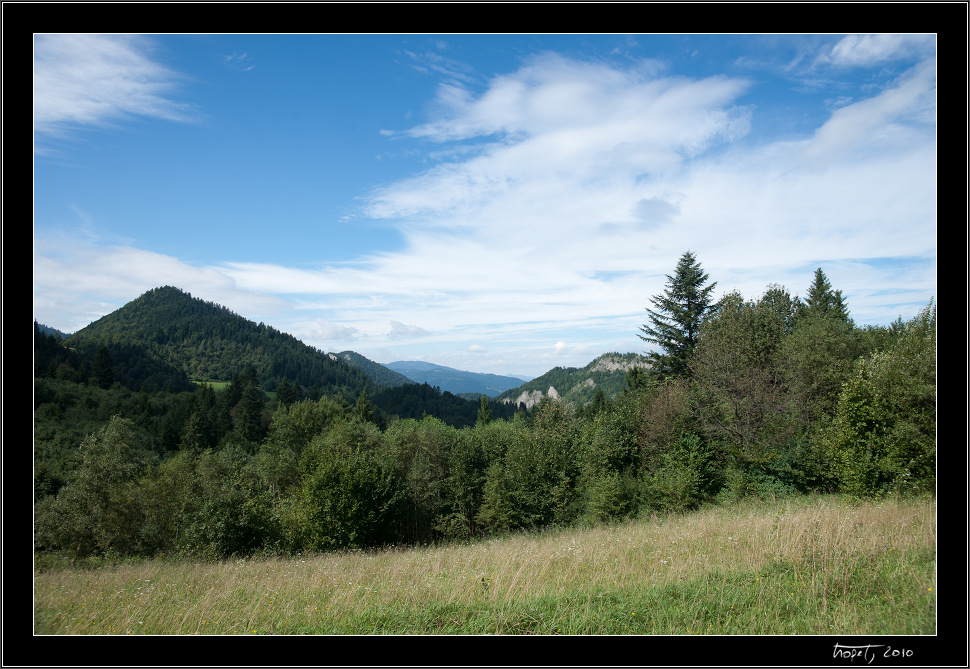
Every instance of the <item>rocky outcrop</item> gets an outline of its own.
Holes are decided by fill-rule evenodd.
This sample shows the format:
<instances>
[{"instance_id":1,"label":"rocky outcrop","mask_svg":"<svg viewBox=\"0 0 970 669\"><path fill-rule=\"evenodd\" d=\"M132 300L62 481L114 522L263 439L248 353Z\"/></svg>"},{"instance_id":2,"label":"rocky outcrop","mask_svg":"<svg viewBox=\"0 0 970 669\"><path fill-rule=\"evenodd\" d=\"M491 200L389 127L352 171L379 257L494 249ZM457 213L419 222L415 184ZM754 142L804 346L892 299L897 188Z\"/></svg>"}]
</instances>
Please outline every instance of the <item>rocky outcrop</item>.
<instances>
[{"instance_id":1,"label":"rocky outcrop","mask_svg":"<svg viewBox=\"0 0 970 669\"><path fill-rule=\"evenodd\" d=\"M608 372L619 371L628 372L633 366L650 367L643 359L631 360L625 360L618 356L612 356L607 354L600 357L589 371L592 372L603 371Z\"/></svg>"},{"instance_id":2,"label":"rocky outcrop","mask_svg":"<svg viewBox=\"0 0 970 669\"><path fill-rule=\"evenodd\" d=\"M542 399L543 395L542 391L536 390L530 391L523 391L520 395L513 399L504 399L505 403L514 403L515 406L524 405L527 409L537 404Z\"/></svg>"},{"instance_id":3,"label":"rocky outcrop","mask_svg":"<svg viewBox=\"0 0 970 669\"><path fill-rule=\"evenodd\" d=\"M517 406L524 405L527 409L531 408L540 402L545 397L549 397L553 399L559 399L559 392L551 385L545 393L539 390L527 391L522 392L519 396L513 399L507 399L503 400L505 404L513 403Z\"/></svg>"},{"instance_id":4,"label":"rocky outcrop","mask_svg":"<svg viewBox=\"0 0 970 669\"><path fill-rule=\"evenodd\" d=\"M544 398L548 397L566 402L576 407L580 407L593 400L594 389L601 388L607 397L615 397L624 391L626 374L634 367L650 368L647 358L638 354L607 353L600 356L584 368L555 368L544 375L500 397L500 401L508 404L523 405L527 408L532 408Z\"/></svg>"}]
</instances>

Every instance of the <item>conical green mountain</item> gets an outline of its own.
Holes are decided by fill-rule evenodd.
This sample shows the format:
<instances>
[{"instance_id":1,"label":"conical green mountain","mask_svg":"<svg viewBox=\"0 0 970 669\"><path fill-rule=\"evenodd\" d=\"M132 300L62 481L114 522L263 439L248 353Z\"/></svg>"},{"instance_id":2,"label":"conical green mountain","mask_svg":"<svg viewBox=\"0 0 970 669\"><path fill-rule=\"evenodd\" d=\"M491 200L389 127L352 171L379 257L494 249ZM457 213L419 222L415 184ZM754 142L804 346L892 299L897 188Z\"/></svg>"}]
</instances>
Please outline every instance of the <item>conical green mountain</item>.
<instances>
[{"instance_id":1,"label":"conical green mountain","mask_svg":"<svg viewBox=\"0 0 970 669\"><path fill-rule=\"evenodd\" d=\"M195 298L178 288L167 286L153 289L68 337L63 346L78 353L91 367L99 363L108 373L107 384L117 381L134 390L189 390L194 382L226 382L251 366L263 391L275 391L285 379L287 384L354 401L365 391L388 416L415 417L432 414L455 425L474 424L478 404L448 392L438 392L427 384L417 384L385 367L347 350L340 354L325 353L273 327L247 319L218 304ZM592 400L598 387L610 398L623 391L626 371L633 366L647 364L641 355L612 353L601 356L583 368L555 368L533 380L492 398L493 412L499 416L512 413L521 403L530 408L544 396L554 396L580 407Z\"/></svg>"},{"instance_id":2,"label":"conical green mountain","mask_svg":"<svg viewBox=\"0 0 970 669\"><path fill-rule=\"evenodd\" d=\"M166 365L195 381L228 381L248 367L253 367L262 388L271 392L286 378L289 384L298 383L305 389L318 388L321 393L332 393L355 397L364 389L374 392L378 387L363 371L265 324L253 322L217 304L196 298L177 288L166 286L151 290L117 310L90 324L67 339L66 345L88 353L106 345L117 363L125 348L135 348L148 360Z\"/></svg>"}]
</instances>

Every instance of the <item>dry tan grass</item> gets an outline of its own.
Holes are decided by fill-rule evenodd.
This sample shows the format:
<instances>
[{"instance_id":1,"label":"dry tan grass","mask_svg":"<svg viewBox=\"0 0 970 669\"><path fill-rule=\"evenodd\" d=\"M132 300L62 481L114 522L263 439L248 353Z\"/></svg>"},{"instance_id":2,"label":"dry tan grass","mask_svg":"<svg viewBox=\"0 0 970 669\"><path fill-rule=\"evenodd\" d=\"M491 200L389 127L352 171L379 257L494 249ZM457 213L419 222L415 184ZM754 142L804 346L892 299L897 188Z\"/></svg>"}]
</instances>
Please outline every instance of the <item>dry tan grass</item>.
<instances>
[{"instance_id":1,"label":"dry tan grass","mask_svg":"<svg viewBox=\"0 0 970 669\"><path fill-rule=\"evenodd\" d=\"M896 555L903 566L919 551L933 550L936 541L935 506L930 502L895 502L848 504L824 497L790 502L702 510L695 513L593 528L519 535L471 544L254 560L247 559L208 564L155 562L94 570L59 570L35 574L35 629L37 633L115 633L224 634L317 629L372 610L418 611L442 603L496 608L509 607L533 597L561 597L591 601L617 592L635 596L663 586L706 579L722 601L738 596L726 575L749 574L754 584L771 564L784 563L804 589L798 596L832 614L827 599L836 595L840 580L847 582L846 568L875 555ZM778 594L764 589L765 598Z\"/></svg>"}]
</instances>

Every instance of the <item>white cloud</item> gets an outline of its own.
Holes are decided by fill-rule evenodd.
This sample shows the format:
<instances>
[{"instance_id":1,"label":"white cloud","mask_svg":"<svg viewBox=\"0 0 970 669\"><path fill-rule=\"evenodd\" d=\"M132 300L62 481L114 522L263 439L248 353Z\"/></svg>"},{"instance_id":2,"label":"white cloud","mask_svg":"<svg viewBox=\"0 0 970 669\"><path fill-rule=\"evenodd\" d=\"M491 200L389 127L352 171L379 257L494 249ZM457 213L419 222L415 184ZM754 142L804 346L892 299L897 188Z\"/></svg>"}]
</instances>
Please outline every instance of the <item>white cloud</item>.
<instances>
[{"instance_id":1,"label":"white cloud","mask_svg":"<svg viewBox=\"0 0 970 669\"><path fill-rule=\"evenodd\" d=\"M816 266L851 259L909 256L932 257L935 251L934 67L930 61L912 70L875 97L837 110L812 139L757 147L738 142L756 118L734 106L746 83L727 79L642 81L627 73L599 71L600 87L590 94L589 66L574 66L575 86L564 83L570 63L560 58L546 74L539 65L499 79L480 97L451 85L448 91L450 115L415 129L415 135L442 141L483 137L477 152L376 192L370 214L383 217L408 217L408 249L381 261L384 276L416 281L425 292L441 289L435 304L455 322L558 323L561 333L583 323L631 317L661 288L683 250L693 249L725 291L736 287L753 296L775 281L803 293ZM859 297L881 275L872 268L845 276L851 283L838 286ZM724 142L729 150L709 156L702 151L712 141ZM866 321L868 304L860 300L858 317ZM709 130L698 131L698 118L710 122ZM444 321L435 331L450 329Z\"/></svg>"},{"instance_id":2,"label":"white cloud","mask_svg":"<svg viewBox=\"0 0 970 669\"><path fill-rule=\"evenodd\" d=\"M548 55L535 59L515 73L495 78L478 98L465 88L449 82L439 90L439 100L447 111L439 119L409 130L410 135L439 142L480 139L480 144L457 160L439 165L422 174L375 191L368 205L366 214L379 218L452 215L449 223L458 224L458 217L498 200L538 201L537 208L563 201L562 193L575 187L678 169L686 157L699 156L712 146L737 139L747 132L751 113L733 103L749 86L747 80L717 77L700 80L646 77L638 69L622 70Z\"/></svg>"},{"instance_id":3,"label":"white cloud","mask_svg":"<svg viewBox=\"0 0 970 669\"><path fill-rule=\"evenodd\" d=\"M875 96L835 110L828 121L816 131L815 135L805 148L804 155L813 162L841 160L858 153L860 147L884 153L915 141L924 143L927 133L935 133L936 63L934 59L923 62L906 72L895 84Z\"/></svg>"},{"instance_id":4,"label":"white cloud","mask_svg":"<svg viewBox=\"0 0 970 669\"><path fill-rule=\"evenodd\" d=\"M357 328L350 326L318 320L308 328L308 339L312 341L322 341L331 342L352 341L357 340L360 332Z\"/></svg>"},{"instance_id":5,"label":"white cloud","mask_svg":"<svg viewBox=\"0 0 970 669\"><path fill-rule=\"evenodd\" d=\"M274 295L260 294L241 288L235 281L217 268L192 266L173 257L126 246L99 247L73 239L59 240L35 238L33 277L35 319L67 332L73 332L156 287L171 285L191 293L196 297L222 305L243 316L255 320L280 314L284 308L290 308L286 301Z\"/></svg>"},{"instance_id":6,"label":"white cloud","mask_svg":"<svg viewBox=\"0 0 970 669\"><path fill-rule=\"evenodd\" d=\"M818 60L840 66L870 66L879 65L889 61L913 56L915 54L928 54L935 51L936 39L932 34L870 34L866 35L850 35L843 38Z\"/></svg>"},{"instance_id":7,"label":"white cloud","mask_svg":"<svg viewBox=\"0 0 970 669\"><path fill-rule=\"evenodd\" d=\"M423 337L429 334L426 330L414 325L409 325L396 321L391 321L391 329L387 335L389 338L394 339L419 337Z\"/></svg>"},{"instance_id":8,"label":"white cloud","mask_svg":"<svg viewBox=\"0 0 970 669\"><path fill-rule=\"evenodd\" d=\"M77 127L107 125L136 115L182 121L189 119L189 108L171 98L179 77L174 72L151 59L151 43L144 37L122 35L56 34L34 36L33 118L37 139L63 136Z\"/></svg>"},{"instance_id":9,"label":"white cloud","mask_svg":"<svg viewBox=\"0 0 970 669\"><path fill-rule=\"evenodd\" d=\"M399 226L405 242L400 250L359 258L357 262L313 267L228 261L211 267L195 267L170 257L121 246L102 250L38 247L35 284L48 300L71 301L64 287L125 302L150 288L170 282L255 320L275 309L274 326L320 344L353 340L358 351L386 361L436 355L450 366L539 375L555 365L584 365L600 351L644 351L636 335L651 296L661 292L681 253L692 249L722 293L736 288L754 298L770 283L781 283L794 293L804 293L819 265L846 296L856 322L888 322L935 290L936 211L935 62L926 60L868 99L839 107L813 135L757 146L747 131L764 122L756 109L738 105L752 83L737 78L660 78L649 68L622 69L544 55L509 75L495 77L479 92L451 77L439 90L439 116L402 134L437 143L444 160L421 174L389 184L371 194L362 213ZM103 303L76 299L78 327L109 311ZM898 282L910 288L888 300L872 288ZM910 273L900 281L895 258L910 257ZM865 46L874 61L878 49L859 41L855 48L859 62Z\"/></svg>"}]
</instances>

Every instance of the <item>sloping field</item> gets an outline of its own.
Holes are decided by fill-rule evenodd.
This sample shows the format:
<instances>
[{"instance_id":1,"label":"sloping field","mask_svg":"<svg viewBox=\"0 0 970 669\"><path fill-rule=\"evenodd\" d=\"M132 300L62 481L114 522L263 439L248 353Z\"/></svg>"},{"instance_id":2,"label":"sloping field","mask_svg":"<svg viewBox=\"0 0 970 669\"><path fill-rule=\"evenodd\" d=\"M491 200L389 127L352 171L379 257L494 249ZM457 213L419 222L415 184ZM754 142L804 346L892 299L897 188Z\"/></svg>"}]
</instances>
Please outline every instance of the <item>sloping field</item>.
<instances>
[{"instance_id":1,"label":"sloping field","mask_svg":"<svg viewBox=\"0 0 970 669\"><path fill-rule=\"evenodd\" d=\"M36 634L598 634L707 635L929 635L936 634L936 502L928 499L851 503L832 496L802 499L707 509L684 515L638 519L619 525L518 535L470 544L202 563L164 559L94 568L58 567L35 571L34 630Z\"/></svg>"}]
</instances>

